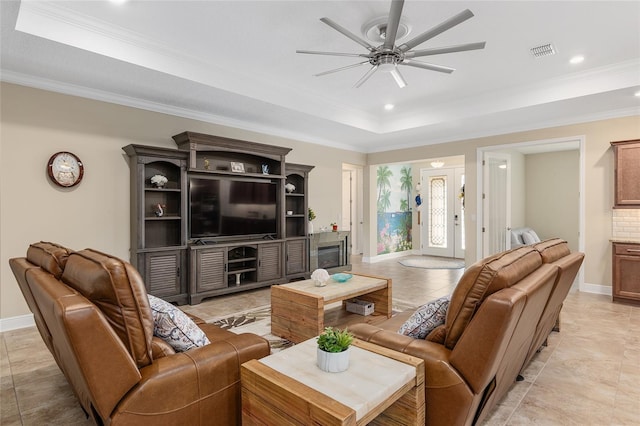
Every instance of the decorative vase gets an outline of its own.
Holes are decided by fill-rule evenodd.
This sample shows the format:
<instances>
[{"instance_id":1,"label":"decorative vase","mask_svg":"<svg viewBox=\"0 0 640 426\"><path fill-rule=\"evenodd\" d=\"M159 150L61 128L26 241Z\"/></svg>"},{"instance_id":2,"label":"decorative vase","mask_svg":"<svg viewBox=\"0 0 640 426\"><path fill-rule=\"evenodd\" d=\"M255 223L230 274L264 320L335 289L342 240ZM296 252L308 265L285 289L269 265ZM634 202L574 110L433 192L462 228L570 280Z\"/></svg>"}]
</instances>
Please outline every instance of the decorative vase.
<instances>
[{"instance_id":1,"label":"decorative vase","mask_svg":"<svg viewBox=\"0 0 640 426\"><path fill-rule=\"evenodd\" d=\"M312 221L308 221L308 234L313 234L314 232L313 222Z\"/></svg>"},{"instance_id":2,"label":"decorative vase","mask_svg":"<svg viewBox=\"0 0 640 426\"><path fill-rule=\"evenodd\" d=\"M349 366L349 349L345 350L345 351L333 353L324 351L318 347L317 350L317 364L319 368L323 371L327 372L334 373L342 372L347 370Z\"/></svg>"}]
</instances>

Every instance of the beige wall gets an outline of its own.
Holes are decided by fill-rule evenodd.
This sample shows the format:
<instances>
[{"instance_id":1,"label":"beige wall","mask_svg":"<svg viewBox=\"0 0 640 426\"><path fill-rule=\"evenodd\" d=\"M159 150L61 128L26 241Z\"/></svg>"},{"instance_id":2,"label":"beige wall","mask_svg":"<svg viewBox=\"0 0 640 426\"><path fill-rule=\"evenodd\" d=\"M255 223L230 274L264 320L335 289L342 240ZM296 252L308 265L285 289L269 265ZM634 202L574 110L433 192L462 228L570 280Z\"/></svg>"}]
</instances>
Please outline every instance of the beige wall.
<instances>
[{"instance_id":1,"label":"beige wall","mask_svg":"<svg viewBox=\"0 0 640 426\"><path fill-rule=\"evenodd\" d=\"M608 240L611 234L611 207L613 203L613 159L609 141L640 138L640 116L628 117L413 148L366 155L228 127L3 83L1 87L0 176L0 318L9 318L29 313L8 265L8 258L24 255L29 243L40 240L56 241L75 249L93 247L125 258L129 256L129 208L128 163L121 147L134 143L175 148L171 136L187 130L294 148L287 161L315 165L310 181L310 204L318 216L316 226L327 225L340 214L341 175L342 163L376 165L464 154L467 180L466 205L469 222L467 234L467 263L476 259L476 234L473 220L476 214L477 148L482 147L584 135L585 141L586 283L611 285L611 250ZM83 160L86 170L84 181L77 187L65 190L53 186L46 177L45 164L53 153L62 150L73 151ZM375 252L375 214L375 167L366 166L364 175L365 231L363 236L365 257Z\"/></svg>"},{"instance_id":2,"label":"beige wall","mask_svg":"<svg viewBox=\"0 0 640 426\"><path fill-rule=\"evenodd\" d=\"M579 150L565 151L525 155L526 193L526 225L532 227L541 238L559 237L567 240L572 250L578 250L579 224L576 219L579 214Z\"/></svg>"},{"instance_id":3,"label":"beige wall","mask_svg":"<svg viewBox=\"0 0 640 426\"><path fill-rule=\"evenodd\" d=\"M287 158L290 162L315 165L310 176L310 203L317 215L316 226L327 225L341 213L341 172L343 162L364 166L366 158L364 154L321 146L142 110L3 83L1 87L0 172L0 318L8 318L30 313L8 265L8 259L25 255L28 244L41 240L54 241L75 249L91 247L129 259L129 175L128 158L120 148L129 144L142 144L176 148L171 136L187 130L294 148ZM46 174L46 162L52 154L62 150L75 152L85 164L85 175L81 185L71 189L62 189L50 183Z\"/></svg>"},{"instance_id":4,"label":"beige wall","mask_svg":"<svg viewBox=\"0 0 640 426\"><path fill-rule=\"evenodd\" d=\"M469 221L466 235L467 243L466 259L468 263L476 260L476 236L474 219L477 215L477 148L482 147L583 136L585 141L584 159L585 173L585 255L585 283L589 284L611 286L611 247L609 241L611 234L611 208L613 204L613 156L610 146L610 141L640 138L640 116L627 117L514 133L454 142L445 144L429 145L412 148L369 154L368 164L379 164L405 161L417 158L433 158L454 155L465 155L465 165L467 180L466 193L467 201L466 205Z\"/></svg>"}]
</instances>

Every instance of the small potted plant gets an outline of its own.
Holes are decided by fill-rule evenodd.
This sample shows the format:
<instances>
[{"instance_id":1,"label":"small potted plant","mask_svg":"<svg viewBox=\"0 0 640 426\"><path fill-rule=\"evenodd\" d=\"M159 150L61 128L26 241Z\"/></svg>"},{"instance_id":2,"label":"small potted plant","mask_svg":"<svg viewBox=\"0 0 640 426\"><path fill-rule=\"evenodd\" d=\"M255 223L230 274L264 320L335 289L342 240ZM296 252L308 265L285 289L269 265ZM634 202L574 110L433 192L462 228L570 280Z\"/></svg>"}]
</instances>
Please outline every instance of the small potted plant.
<instances>
[{"instance_id":1,"label":"small potted plant","mask_svg":"<svg viewBox=\"0 0 640 426\"><path fill-rule=\"evenodd\" d=\"M331 225L333 233L334 231L335 233L338 229L338 226L336 222L332 222Z\"/></svg>"},{"instance_id":2,"label":"small potted plant","mask_svg":"<svg viewBox=\"0 0 640 426\"><path fill-rule=\"evenodd\" d=\"M315 212L310 208L308 208L308 234L314 234L313 223L312 221L316 218Z\"/></svg>"},{"instance_id":3,"label":"small potted plant","mask_svg":"<svg viewBox=\"0 0 640 426\"><path fill-rule=\"evenodd\" d=\"M341 372L347 370L349 365L349 349L354 337L346 328L342 330L331 327L326 327L324 331L320 335L317 340L318 345L317 352L317 364L320 369L327 372Z\"/></svg>"}]
</instances>

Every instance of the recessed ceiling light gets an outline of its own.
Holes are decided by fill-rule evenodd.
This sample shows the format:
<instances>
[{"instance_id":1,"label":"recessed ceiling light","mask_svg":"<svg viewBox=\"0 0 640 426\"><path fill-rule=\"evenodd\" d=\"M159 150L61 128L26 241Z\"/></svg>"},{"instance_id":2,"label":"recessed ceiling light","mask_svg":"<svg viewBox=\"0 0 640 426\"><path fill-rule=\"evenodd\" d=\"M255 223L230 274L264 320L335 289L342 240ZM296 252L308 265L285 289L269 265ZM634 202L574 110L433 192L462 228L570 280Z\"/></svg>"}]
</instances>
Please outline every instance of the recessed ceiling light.
<instances>
[{"instance_id":1,"label":"recessed ceiling light","mask_svg":"<svg viewBox=\"0 0 640 426\"><path fill-rule=\"evenodd\" d=\"M394 109L394 104L385 104L384 107L385 110L389 111L393 109Z\"/></svg>"},{"instance_id":2,"label":"recessed ceiling light","mask_svg":"<svg viewBox=\"0 0 640 426\"><path fill-rule=\"evenodd\" d=\"M570 63L573 64L578 64L584 61L584 56L580 55L576 56L575 56L570 59Z\"/></svg>"},{"instance_id":3,"label":"recessed ceiling light","mask_svg":"<svg viewBox=\"0 0 640 426\"><path fill-rule=\"evenodd\" d=\"M638 91L633 94L637 97L640 97L640 91Z\"/></svg>"},{"instance_id":4,"label":"recessed ceiling light","mask_svg":"<svg viewBox=\"0 0 640 426\"><path fill-rule=\"evenodd\" d=\"M118 4L122 4L127 2L129 0L109 0L113 3Z\"/></svg>"}]
</instances>

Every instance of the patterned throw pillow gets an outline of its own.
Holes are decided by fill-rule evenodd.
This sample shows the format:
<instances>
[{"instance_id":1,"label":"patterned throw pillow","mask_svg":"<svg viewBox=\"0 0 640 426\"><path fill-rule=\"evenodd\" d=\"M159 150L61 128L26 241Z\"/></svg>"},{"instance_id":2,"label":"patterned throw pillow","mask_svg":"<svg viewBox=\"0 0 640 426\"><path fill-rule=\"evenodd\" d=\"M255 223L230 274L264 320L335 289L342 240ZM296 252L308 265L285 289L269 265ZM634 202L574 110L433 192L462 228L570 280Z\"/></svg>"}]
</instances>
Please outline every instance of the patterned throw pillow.
<instances>
[{"instance_id":1,"label":"patterned throw pillow","mask_svg":"<svg viewBox=\"0 0 640 426\"><path fill-rule=\"evenodd\" d=\"M170 303L151 295L148 295L150 305L154 321L154 335L164 340L178 352L183 352L195 347L200 347L209 344L209 340L203 331L183 312Z\"/></svg>"},{"instance_id":2,"label":"patterned throw pillow","mask_svg":"<svg viewBox=\"0 0 640 426\"><path fill-rule=\"evenodd\" d=\"M450 300L450 296L445 296L428 303L418 308L404 324L399 328L398 333L418 339L423 339L434 329L438 326L444 324Z\"/></svg>"}]
</instances>

